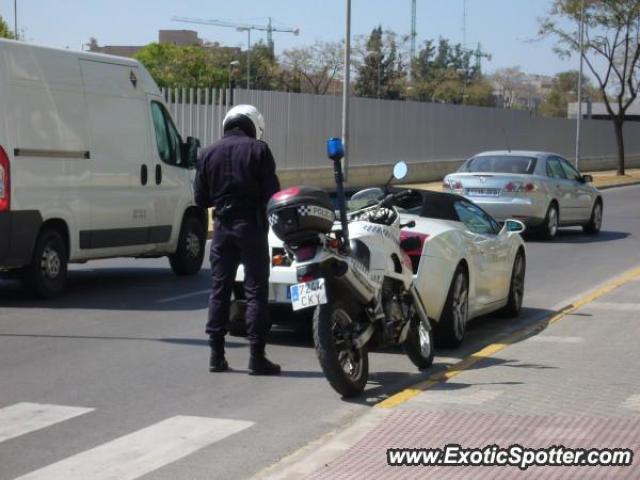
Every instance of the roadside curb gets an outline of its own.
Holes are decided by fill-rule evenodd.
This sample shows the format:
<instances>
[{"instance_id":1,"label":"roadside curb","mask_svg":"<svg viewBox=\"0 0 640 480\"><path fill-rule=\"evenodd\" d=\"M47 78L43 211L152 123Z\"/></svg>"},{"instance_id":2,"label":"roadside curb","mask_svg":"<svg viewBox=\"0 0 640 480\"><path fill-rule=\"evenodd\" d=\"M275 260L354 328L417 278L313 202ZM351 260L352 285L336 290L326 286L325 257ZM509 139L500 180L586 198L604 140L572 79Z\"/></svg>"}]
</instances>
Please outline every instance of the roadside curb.
<instances>
[{"instance_id":1,"label":"roadside curb","mask_svg":"<svg viewBox=\"0 0 640 480\"><path fill-rule=\"evenodd\" d=\"M636 181L635 181L627 183L618 184L608 185L597 187L595 187L599 189L597 190L606 190L615 188L619 188L631 186L640 185L640 180Z\"/></svg>"},{"instance_id":2,"label":"roadside curb","mask_svg":"<svg viewBox=\"0 0 640 480\"><path fill-rule=\"evenodd\" d=\"M426 379L393 395L377 404L370 410L344 429L332 432L312 442L258 473L252 478L265 479L291 480L305 477L327 465L355 444L394 411L395 407L408 402L413 398L436 385L447 381L461 374L480 361L491 357L509 346L539 333L577 310L624 285L640 278L640 267L635 267L605 282L577 298L564 307L538 320L533 324L510 334L497 342L489 345L463 359L442 372L435 373Z\"/></svg>"}]
</instances>

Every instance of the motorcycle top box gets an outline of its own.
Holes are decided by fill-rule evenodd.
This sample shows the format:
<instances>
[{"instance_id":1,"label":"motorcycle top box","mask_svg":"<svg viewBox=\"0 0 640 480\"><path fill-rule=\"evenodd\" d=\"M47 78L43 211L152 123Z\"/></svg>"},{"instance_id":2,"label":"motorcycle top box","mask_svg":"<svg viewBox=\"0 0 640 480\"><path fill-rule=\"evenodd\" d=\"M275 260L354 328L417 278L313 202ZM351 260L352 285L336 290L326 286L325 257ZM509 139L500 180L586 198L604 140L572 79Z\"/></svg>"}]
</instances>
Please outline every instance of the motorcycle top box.
<instances>
[{"instance_id":1,"label":"motorcycle top box","mask_svg":"<svg viewBox=\"0 0 640 480\"><path fill-rule=\"evenodd\" d=\"M327 192L319 188L304 186L298 186L283 190L275 194L270 200L267 207L267 212L269 223L277 237L286 242L293 242L303 240L321 234L329 233L332 229L336 218L331 200Z\"/></svg>"}]
</instances>

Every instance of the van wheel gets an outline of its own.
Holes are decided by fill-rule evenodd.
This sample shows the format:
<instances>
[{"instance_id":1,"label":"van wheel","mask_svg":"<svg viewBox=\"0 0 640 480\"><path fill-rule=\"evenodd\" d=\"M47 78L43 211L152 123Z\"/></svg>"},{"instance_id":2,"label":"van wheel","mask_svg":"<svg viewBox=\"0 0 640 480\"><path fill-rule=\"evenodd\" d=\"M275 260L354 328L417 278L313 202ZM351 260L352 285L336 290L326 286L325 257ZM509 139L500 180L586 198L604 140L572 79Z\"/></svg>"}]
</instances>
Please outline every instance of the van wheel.
<instances>
[{"instance_id":1,"label":"van wheel","mask_svg":"<svg viewBox=\"0 0 640 480\"><path fill-rule=\"evenodd\" d=\"M176 252L169 256L170 265L176 275L183 276L196 274L200 271L203 261L206 242L206 234L203 225L194 217L188 216L183 221L177 248Z\"/></svg>"},{"instance_id":2,"label":"van wheel","mask_svg":"<svg viewBox=\"0 0 640 480\"><path fill-rule=\"evenodd\" d=\"M45 229L40 235L37 241L31 264L24 269L22 278L25 285L29 288L33 290L36 295L42 298L52 298L57 296L64 290L67 276L68 254L65 242L61 235L56 230L50 229Z\"/></svg>"}]
</instances>

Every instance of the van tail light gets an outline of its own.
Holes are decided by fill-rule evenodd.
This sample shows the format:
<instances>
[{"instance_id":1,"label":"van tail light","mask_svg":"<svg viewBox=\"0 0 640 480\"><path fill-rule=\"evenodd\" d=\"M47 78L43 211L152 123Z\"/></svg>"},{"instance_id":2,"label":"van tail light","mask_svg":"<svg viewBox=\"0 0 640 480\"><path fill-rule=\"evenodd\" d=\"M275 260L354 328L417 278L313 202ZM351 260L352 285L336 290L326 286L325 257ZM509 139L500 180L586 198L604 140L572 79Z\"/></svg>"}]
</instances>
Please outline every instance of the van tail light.
<instances>
[{"instance_id":1,"label":"van tail light","mask_svg":"<svg viewBox=\"0 0 640 480\"><path fill-rule=\"evenodd\" d=\"M11 192L10 169L9 158L2 146L0 146L0 212L5 211L9 211L11 206Z\"/></svg>"}]
</instances>

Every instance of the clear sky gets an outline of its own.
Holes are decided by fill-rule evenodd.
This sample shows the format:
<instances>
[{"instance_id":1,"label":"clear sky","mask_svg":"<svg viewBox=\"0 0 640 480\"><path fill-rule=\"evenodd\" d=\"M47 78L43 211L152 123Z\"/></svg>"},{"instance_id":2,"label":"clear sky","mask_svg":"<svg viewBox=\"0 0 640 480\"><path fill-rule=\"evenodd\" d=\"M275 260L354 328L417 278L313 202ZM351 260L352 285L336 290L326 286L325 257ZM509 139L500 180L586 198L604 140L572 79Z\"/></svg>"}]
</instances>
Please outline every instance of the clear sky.
<instances>
[{"instance_id":1,"label":"clear sky","mask_svg":"<svg viewBox=\"0 0 640 480\"><path fill-rule=\"evenodd\" d=\"M270 15L278 25L301 28L301 36L281 33L274 35L276 50L309 44L317 40L338 40L344 36L344 0L231 0L183 0L179 1L159 0L18 0L18 22L28 40L40 44L77 49L91 37L96 37L101 45L142 45L157 40L158 29L194 29L205 39L232 46L245 46L246 33L224 28L183 24L171 21L172 16L178 16L228 20L246 23L266 24ZM575 68L578 60L560 61L553 52L551 41L535 41L539 19L549 8L552 0L467 0L467 46L475 47L479 41L493 56L492 61L484 63L484 70L490 72L498 68L520 65L525 72L548 74ZM402 34L409 33L411 0L353 0L353 36L367 34L378 24ZM462 43L463 0L418 0L418 42L441 36ZM13 0L0 0L0 15L13 26ZM264 38L263 32L254 32L254 39Z\"/></svg>"}]
</instances>

